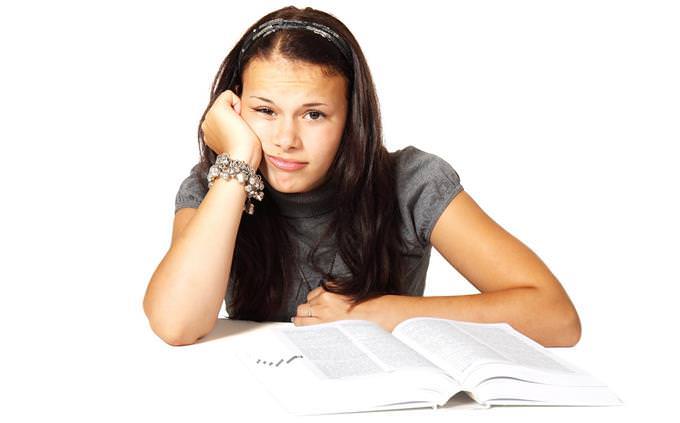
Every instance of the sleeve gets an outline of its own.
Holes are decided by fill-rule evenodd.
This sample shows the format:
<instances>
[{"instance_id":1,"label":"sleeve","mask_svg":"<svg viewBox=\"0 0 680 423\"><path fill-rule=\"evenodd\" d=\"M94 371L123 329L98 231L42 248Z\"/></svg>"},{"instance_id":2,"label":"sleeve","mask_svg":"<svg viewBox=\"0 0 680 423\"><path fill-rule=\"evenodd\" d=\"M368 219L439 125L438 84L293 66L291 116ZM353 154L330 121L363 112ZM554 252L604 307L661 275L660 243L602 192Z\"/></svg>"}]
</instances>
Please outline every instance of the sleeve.
<instances>
[{"instance_id":1,"label":"sleeve","mask_svg":"<svg viewBox=\"0 0 680 423\"><path fill-rule=\"evenodd\" d=\"M406 237L417 239L422 248L427 248L430 244L430 237L435 224L452 199L463 190L458 173L448 162L437 155L425 152L414 147L410 146L400 151L400 156L397 162L397 190L402 214L406 224Z\"/></svg>"},{"instance_id":2,"label":"sleeve","mask_svg":"<svg viewBox=\"0 0 680 423\"><path fill-rule=\"evenodd\" d=\"M175 198L175 213L181 208L198 208L198 207L207 193L208 189L207 182L207 172L201 171L201 164L200 162L193 166L189 175L181 183Z\"/></svg>"}]
</instances>

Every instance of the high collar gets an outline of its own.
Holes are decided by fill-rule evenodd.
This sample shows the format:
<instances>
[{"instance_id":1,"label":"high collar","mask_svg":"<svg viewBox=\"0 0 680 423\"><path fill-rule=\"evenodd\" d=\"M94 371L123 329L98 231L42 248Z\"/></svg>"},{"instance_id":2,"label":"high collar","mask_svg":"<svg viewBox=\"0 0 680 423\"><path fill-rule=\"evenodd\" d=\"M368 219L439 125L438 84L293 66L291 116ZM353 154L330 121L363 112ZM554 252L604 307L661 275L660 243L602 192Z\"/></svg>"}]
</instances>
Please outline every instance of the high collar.
<instances>
[{"instance_id":1,"label":"high collar","mask_svg":"<svg viewBox=\"0 0 680 423\"><path fill-rule=\"evenodd\" d=\"M336 192L336 186L332 184L330 179L320 186L308 192L296 193L285 193L276 190L263 178L265 189L265 195L270 195L272 199L277 205L281 215L288 217L297 218L313 217L327 214L335 208L335 204L334 200Z\"/></svg>"}]
</instances>

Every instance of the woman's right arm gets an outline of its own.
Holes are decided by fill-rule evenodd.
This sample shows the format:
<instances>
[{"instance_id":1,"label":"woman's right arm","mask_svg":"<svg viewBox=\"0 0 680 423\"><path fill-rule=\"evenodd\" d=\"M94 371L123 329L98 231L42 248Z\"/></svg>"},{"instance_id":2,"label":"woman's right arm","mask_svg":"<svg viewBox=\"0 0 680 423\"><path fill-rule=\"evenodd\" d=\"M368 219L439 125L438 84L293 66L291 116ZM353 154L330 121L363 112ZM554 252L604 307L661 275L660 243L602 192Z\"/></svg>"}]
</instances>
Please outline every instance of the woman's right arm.
<instances>
[{"instance_id":1,"label":"woman's right arm","mask_svg":"<svg viewBox=\"0 0 680 423\"><path fill-rule=\"evenodd\" d=\"M243 186L234 179L226 180L217 177L196 209L184 208L178 210L175 216L171 246L153 274L143 300L144 311L154 332L170 345L184 345L193 343L211 331L216 322L222 302L226 294L237 234L247 194ZM228 89L219 95L207 113L201 125L206 145L216 152L231 152L230 157L237 160L244 160L253 169L258 169L263 154L259 139L242 117L240 98Z\"/></svg>"},{"instance_id":2,"label":"woman's right arm","mask_svg":"<svg viewBox=\"0 0 680 423\"><path fill-rule=\"evenodd\" d=\"M144 299L143 306L151 327L158 336L170 345L181 345L190 344L211 331L215 324L226 292L237 234L247 194L242 185L233 179L227 181L218 177L197 209L183 208L176 212L171 246L151 277Z\"/></svg>"}]
</instances>

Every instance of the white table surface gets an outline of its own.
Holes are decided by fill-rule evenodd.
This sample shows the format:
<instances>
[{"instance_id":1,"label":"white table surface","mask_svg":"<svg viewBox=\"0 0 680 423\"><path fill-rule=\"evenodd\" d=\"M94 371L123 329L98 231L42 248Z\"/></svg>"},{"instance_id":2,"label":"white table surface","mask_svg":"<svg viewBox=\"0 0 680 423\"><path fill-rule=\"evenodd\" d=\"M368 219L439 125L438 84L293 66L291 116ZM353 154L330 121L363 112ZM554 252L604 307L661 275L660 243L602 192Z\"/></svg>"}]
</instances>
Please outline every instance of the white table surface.
<instances>
[{"instance_id":1,"label":"white table surface","mask_svg":"<svg viewBox=\"0 0 680 423\"><path fill-rule=\"evenodd\" d=\"M259 323L221 318L212 332L196 344L184 346L170 346L154 335L141 313L135 325L125 324L116 327L112 319L102 319L99 326L93 320L91 329L77 335L64 331L66 339L61 339L56 327L45 321L45 336L32 340L45 348L27 350L19 359L22 366L10 368L3 412L22 417L21 421L68 419L72 421L119 421L140 420L169 422L190 421L233 421L234 417L264 419L273 418L279 421L344 421L349 415L297 416L289 415L239 361L233 353L240 343L270 325L292 325L288 323ZM555 353L592 373L607 383L626 404L618 407L493 407L489 409L478 409L463 395L457 396L444 408L385 411L350 414L353 421L379 421L383 419L410 421L414 418L424 421L447 421L475 416L476 421L494 421L509 419L526 421L576 421L581 418L615 420L657 414L669 416L670 404L652 401L653 392L629 380L627 376L617 378L608 372L633 371L619 368L620 362L614 360L606 361L595 351L588 351L589 344L580 344L572 348L551 348ZM639 398L632 394L643 394L647 397Z\"/></svg>"}]
</instances>

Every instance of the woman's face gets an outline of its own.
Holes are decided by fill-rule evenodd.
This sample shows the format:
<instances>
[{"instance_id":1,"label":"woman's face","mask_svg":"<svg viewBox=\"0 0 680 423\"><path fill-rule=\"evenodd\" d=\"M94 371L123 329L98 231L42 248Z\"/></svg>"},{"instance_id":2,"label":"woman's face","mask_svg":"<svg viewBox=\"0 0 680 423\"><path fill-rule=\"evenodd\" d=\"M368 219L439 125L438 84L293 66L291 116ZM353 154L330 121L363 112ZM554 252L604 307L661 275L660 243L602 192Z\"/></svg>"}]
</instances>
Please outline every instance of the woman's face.
<instances>
[{"instance_id":1,"label":"woman's face","mask_svg":"<svg viewBox=\"0 0 680 423\"><path fill-rule=\"evenodd\" d=\"M347 83L341 75L325 76L318 65L291 62L279 56L268 60L252 59L243 71L243 88L241 96L241 115L258 137L262 145L263 155L259 169L264 177L274 189L281 192L292 193L304 192L314 189L325 182L327 173L338 149L344 129L348 106L346 97ZM276 166L270 157L306 163L300 169L285 170Z\"/></svg>"}]
</instances>

